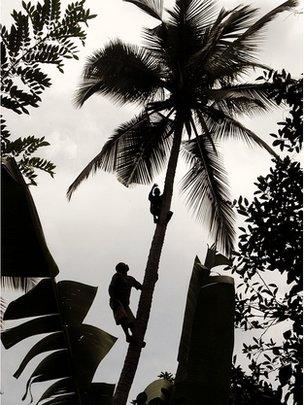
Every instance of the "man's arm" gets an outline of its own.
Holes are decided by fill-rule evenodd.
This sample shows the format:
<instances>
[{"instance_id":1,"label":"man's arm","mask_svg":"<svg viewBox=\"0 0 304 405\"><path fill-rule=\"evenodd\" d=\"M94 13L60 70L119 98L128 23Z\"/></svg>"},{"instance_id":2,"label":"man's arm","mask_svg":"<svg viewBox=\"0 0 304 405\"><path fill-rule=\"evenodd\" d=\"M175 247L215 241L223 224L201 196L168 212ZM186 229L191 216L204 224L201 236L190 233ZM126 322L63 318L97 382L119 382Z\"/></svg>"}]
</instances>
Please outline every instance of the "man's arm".
<instances>
[{"instance_id":1,"label":"man's arm","mask_svg":"<svg viewBox=\"0 0 304 405\"><path fill-rule=\"evenodd\" d=\"M142 290L142 284L139 282L134 278L133 277L132 283L133 281L132 286L138 290Z\"/></svg>"},{"instance_id":2,"label":"man's arm","mask_svg":"<svg viewBox=\"0 0 304 405\"><path fill-rule=\"evenodd\" d=\"M148 197L149 200L151 201L151 199L155 196L153 195L154 189L159 185L156 184L155 183L152 187Z\"/></svg>"}]
</instances>

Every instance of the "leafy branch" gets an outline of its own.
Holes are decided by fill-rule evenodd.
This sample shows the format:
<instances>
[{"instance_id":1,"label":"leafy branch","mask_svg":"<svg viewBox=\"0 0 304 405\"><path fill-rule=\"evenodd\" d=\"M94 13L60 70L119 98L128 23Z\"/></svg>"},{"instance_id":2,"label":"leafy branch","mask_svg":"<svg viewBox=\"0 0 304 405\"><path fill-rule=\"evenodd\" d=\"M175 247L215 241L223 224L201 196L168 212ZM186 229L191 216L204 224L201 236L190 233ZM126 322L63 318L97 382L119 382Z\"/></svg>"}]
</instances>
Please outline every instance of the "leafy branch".
<instances>
[{"instance_id":1,"label":"leafy branch","mask_svg":"<svg viewBox=\"0 0 304 405\"><path fill-rule=\"evenodd\" d=\"M43 70L45 65L54 65L62 74L65 59L78 59L79 45L85 45L86 35L85 29L88 25L88 21L96 16L90 10L85 8L85 0L81 0L67 5L66 9L61 10L61 0L45 0L41 3L22 2L22 11L12 11L13 24L9 27L1 26L1 85L2 107L18 114L29 114L29 108L37 108L42 100L40 95L53 84L48 74ZM52 162L32 155L38 148L49 145L44 137L38 138L31 136L12 140L11 134L5 126L5 120L1 119L2 138L1 145L3 156L12 156L21 158L16 162L24 176L28 178L31 185L36 185L37 169L44 171L53 177L55 166Z\"/></svg>"}]
</instances>

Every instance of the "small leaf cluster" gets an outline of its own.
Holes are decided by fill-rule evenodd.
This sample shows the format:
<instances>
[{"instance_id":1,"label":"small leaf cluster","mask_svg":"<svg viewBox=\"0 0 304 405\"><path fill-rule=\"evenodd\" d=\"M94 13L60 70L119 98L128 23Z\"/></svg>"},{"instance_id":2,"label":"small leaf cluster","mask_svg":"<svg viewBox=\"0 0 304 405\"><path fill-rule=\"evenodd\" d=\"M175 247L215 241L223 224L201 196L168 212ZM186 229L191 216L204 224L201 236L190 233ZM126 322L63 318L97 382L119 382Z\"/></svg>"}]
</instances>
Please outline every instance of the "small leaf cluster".
<instances>
[{"instance_id":1,"label":"small leaf cluster","mask_svg":"<svg viewBox=\"0 0 304 405\"><path fill-rule=\"evenodd\" d=\"M158 378L161 378L166 380L172 383L174 383L174 380L175 378L173 374L169 372L165 371L166 372L161 372L158 376Z\"/></svg>"},{"instance_id":2,"label":"small leaf cluster","mask_svg":"<svg viewBox=\"0 0 304 405\"><path fill-rule=\"evenodd\" d=\"M234 356L231 374L231 383L230 392L229 405L255 405L259 404L264 405L281 405L281 393L279 389L277 390L265 381L263 381L259 378L260 370L257 363L253 363L251 366L252 373L250 375L246 374L240 365L236 365L236 356Z\"/></svg>"},{"instance_id":3,"label":"small leaf cluster","mask_svg":"<svg viewBox=\"0 0 304 405\"><path fill-rule=\"evenodd\" d=\"M16 158L20 157L17 163L21 172L29 181L29 185L37 185L36 180L37 175L36 168L47 173L53 177L55 173L54 171L55 165L51 162L49 160L34 156L33 155L38 149L45 146L49 146L49 143L45 139L45 137L37 138L33 136L29 136L21 139L20 137L13 141L10 140L10 132L6 126L5 120L1 119L1 131L2 135L1 142L1 147L2 157L8 156L12 156Z\"/></svg>"},{"instance_id":4,"label":"small leaf cluster","mask_svg":"<svg viewBox=\"0 0 304 405\"><path fill-rule=\"evenodd\" d=\"M276 123L280 126L278 133L271 133L270 135L275 138L272 146L278 146L281 151L286 150L289 152L295 152L299 153L302 147L303 139L303 78L297 79L292 78L290 73L287 73L284 68L281 72L275 71L264 72L264 76L257 78L270 82L274 85L270 97L275 101L277 105L286 104L289 108L289 115L284 121Z\"/></svg>"}]
</instances>

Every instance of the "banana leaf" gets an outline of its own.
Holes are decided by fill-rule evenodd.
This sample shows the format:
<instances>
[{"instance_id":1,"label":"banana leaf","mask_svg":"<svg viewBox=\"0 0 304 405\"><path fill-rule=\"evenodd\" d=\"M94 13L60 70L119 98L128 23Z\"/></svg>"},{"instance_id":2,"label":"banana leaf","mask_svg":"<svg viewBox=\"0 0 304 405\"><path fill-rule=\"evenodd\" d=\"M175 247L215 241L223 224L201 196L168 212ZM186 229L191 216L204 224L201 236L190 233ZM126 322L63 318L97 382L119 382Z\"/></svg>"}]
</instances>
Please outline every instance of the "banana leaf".
<instances>
[{"instance_id":1,"label":"banana leaf","mask_svg":"<svg viewBox=\"0 0 304 405\"><path fill-rule=\"evenodd\" d=\"M61 304L61 308L65 321L70 325L75 325L82 323L86 316L95 298L97 291L97 287L93 287L88 285L76 282L70 281L61 281L57 283Z\"/></svg>"},{"instance_id":2,"label":"banana leaf","mask_svg":"<svg viewBox=\"0 0 304 405\"><path fill-rule=\"evenodd\" d=\"M42 279L38 284L25 294L19 297L14 301L9 304L5 312L4 316L4 320L14 320L18 319L44 315L57 314L58 310L56 300L55 293L52 287L53 280L48 279Z\"/></svg>"},{"instance_id":3,"label":"banana leaf","mask_svg":"<svg viewBox=\"0 0 304 405\"><path fill-rule=\"evenodd\" d=\"M9 304L4 315L4 320L10 320L41 315L47 315L47 316L34 319L9 329L2 333L2 342L5 348L9 348L26 338L38 334L59 331L61 328L58 305L52 283L54 282L48 279L44 279L30 291ZM61 312L66 324L73 325L81 324L92 304L98 288L71 281L62 281L56 284L59 296Z\"/></svg>"},{"instance_id":4,"label":"banana leaf","mask_svg":"<svg viewBox=\"0 0 304 405\"><path fill-rule=\"evenodd\" d=\"M223 257L219 257L213 249L209 249L204 266L196 256L190 281L181 339L178 356L179 363L174 386L174 400L182 404L193 405L201 404L228 405L230 374L234 337L234 285L232 277L222 276L210 276L211 268L207 268L206 264L215 266L227 263Z\"/></svg>"},{"instance_id":5,"label":"banana leaf","mask_svg":"<svg viewBox=\"0 0 304 405\"><path fill-rule=\"evenodd\" d=\"M33 319L15 327L13 327L3 331L1 335L1 339L4 347L8 349L25 339L32 336L39 334L47 333L51 332L60 331L62 326L58 314Z\"/></svg>"},{"instance_id":6,"label":"banana leaf","mask_svg":"<svg viewBox=\"0 0 304 405\"><path fill-rule=\"evenodd\" d=\"M67 377L69 378L62 379L51 385L43 394L40 398L36 405L38 405L43 401L57 396L62 395L69 393L73 393L74 395L74 389L75 389L73 381L71 377Z\"/></svg>"},{"instance_id":7,"label":"banana leaf","mask_svg":"<svg viewBox=\"0 0 304 405\"><path fill-rule=\"evenodd\" d=\"M114 384L98 383L92 383L90 387L86 392L82 394L82 405L112 405L112 399L114 391L115 386ZM63 393L60 395L54 394L54 397L50 398L48 401L43 403L43 405L69 405L77 403L77 394L70 392L72 393ZM42 397L37 404L37 405L41 403Z\"/></svg>"},{"instance_id":8,"label":"banana leaf","mask_svg":"<svg viewBox=\"0 0 304 405\"><path fill-rule=\"evenodd\" d=\"M69 335L73 356L73 364L77 365L75 370L77 377L77 383L81 386L87 387L92 380L96 370L101 360L105 357L116 341L116 338L100 329L90 325L83 324L76 327L69 328Z\"/></svg>"},{"instance_id":9,"label":"banana leaf","mask_svg":"<svg viewBox=\"0 0 304 405\"><path fill-rule=\"evenodd\" d=\"M53 281L49 279L43 279L32 290L10 303L4 314L4 320L9 320L32 317L42 315L48 315L58 313L57 303L54 289L52 285ZM70 324L78 324L82 322L87 314L96 296L97 288L80 283L71 281L61 281L57 283L57 293L59 294L61 309L65 319ZM40 305L36 305L38 301Z\"/></svg>"},{"instance_id":10,"label":"banana leaf","mask_svg":"<svg viewBox=\"0 0 304 405\"><path fill-rule=\"evenodd\" d=\"M1 226L2 230L2 247L1 252L2 272L2 276L9 277L20 277L24 278L31 277L55 277L59 272L56 264L47 247L42 228L36 208L30 193L14 159L12 158L3 158L1 166L1 186L2 222Z\"/></svg>"},{"instance_id":11,"label":"banana leaf","mask_svg":"<svg viewBox=\"0 0 304 405\"><path fill-rule=\"evenodd\" d=\"M58 332L46 336L46 337L36 343L30 350L26 355L22 361L19 367L14 374L14 378L18 378L24 370L27 365L33 358L42 353L61 349L65 345L65 341L63 332Z\"/></svg>"},{"instance_id":12,"label":"banana leaf","mask_svg":"<svg viewBox=\"0 0 304 405\"><path fill-rule=\"evenodd\" d=\"M2 342L5 348L10 348L24 339L42 333L56 332L44 337L31 348L23 359L14 376L18 378L31 360L41 353L51 352L38 364L28 379L23 399L29 397L33 401L31 389L33 384L48 381L59 380L45 391L39 402L48 400L47 404L78 404L81 397L82 405L91 404L93 396L97 397L96 404L103 395L105 404L112 398L106 398L111 387L106 384L94 386L94 390L90 391L92 387L92 380L98 366L116 341L115 337L94 326L82 323L95 298L97 288L80 283L69 281L62 281L57 283L53 280L44 279L30 291L9 304L3 319L12 320L34 317L34 318L4 331L1 336Z\"/></svg>"}]
</instances>

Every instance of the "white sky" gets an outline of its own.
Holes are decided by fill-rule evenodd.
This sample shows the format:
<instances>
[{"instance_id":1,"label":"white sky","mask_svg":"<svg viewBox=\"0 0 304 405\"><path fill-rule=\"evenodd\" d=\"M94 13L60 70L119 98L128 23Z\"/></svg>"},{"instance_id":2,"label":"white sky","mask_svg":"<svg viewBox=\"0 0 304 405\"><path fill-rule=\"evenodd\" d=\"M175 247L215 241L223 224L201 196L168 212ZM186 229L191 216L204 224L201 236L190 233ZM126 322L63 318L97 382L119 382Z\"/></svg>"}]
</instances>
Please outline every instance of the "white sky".
<instances>
[{"instance_id":1,"label":"white sky","mask_svg":"<svg viewBox=\"0 0 304 405\"><path fill-rule=\"evenodd\" d=\"M116 107L111 101L99 96L92 97L81 110L75 109L71 101L87 56L110 40L119 37L126 41L139 42L142 25L155 25L154 20L142 13L132 5L118 0L87 0L87 4L98 17L90 22L86 47L81 50L79 62L67 60L64 76L54 71L52 75L53 86L43 94L43 101L40 107L31 111L31 116L18 116L14 114L6 114L9 128L18 136L36 135L45 137L52 145L45 149L44 156L50 159L57 165L55 179L42 174L39 178L39 186L31 189L42 222L49 247L60 269L59 279L75 280L98 286L98 294L86 321L103 329L120 338L100 366L94 381L117 382L127 347L120 329L115 325L108 303L107 288L117 262L124 261L129 264L131 274L141 281L154 228L147 199L149 186L140 186L130 189L124 188L112 175L100 172L83 183L68 204L65 195L67 188L86 163L98 153L107 138L117 125L129 119L136 111L135 107ZM160 266L160 277L156 287L151 316L146 339L148 345L143 351L130 399L132 399L163 370L176 372L176 360L188 284L194 258L197 253L203 260L209 240L205 229L193 220L185 208L176 188L173 203L174 215L169 225ZM301 16L285 14L269 25L265 33L265 40L260 53L262 62L276 69L285 69L298 76L302 73L302 31ZM255 177L268 171L271 159L264 150L251 149L240 143L227 141L221 148L230 180L232 197L236 198L241 194L251 197ZM2 381L2 405L14 405L20 403L26 380L32 367L28 367L23 376L17 381L11 376L35 338L6 351L2 351L3 376ZM276 122L285 116L283 111L277 111L244 122L264 139L271 143L268 133L276 131ZM2 0L2 22L9 24L9 14L13 8L18 9L22 5L20 0ZM245 1L266 12L283 2L276 0ZM236 330L235 352L240 353L245 334ZM237 5L240 1L218 1L228 8ZM134 292L131 306L135 312L139 294ZM184 173L185 167L181 164L178 171L178 179ZM163 175L157 179L158 184L163 184Z\"/></svg>"}]
</instances>

